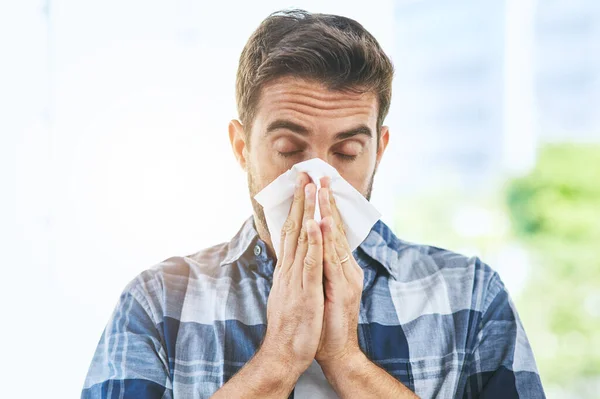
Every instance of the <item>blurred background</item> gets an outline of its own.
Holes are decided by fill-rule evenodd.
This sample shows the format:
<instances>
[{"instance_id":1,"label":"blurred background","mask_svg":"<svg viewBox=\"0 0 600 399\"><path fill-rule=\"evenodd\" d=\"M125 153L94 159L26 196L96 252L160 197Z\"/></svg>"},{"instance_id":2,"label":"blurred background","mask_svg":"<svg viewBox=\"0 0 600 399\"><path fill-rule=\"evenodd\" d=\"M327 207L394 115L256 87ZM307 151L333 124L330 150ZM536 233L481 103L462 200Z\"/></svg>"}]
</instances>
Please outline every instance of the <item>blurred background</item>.
<instances>
[{"instance_id":1,"label":"blurred background","mask_svg":"<svg viewBox=\"0 0 600 399\"><path fill-rule=\"evenodd\" d=\"M516 303L532 345L548 398L597 398L600 391L600 1L594 0L427 0L202 2L198 0L150 1L29 0L0 2L0 240L2 247L1 322L3 397L77 398L97 342L123 287L141 271L173 255L185 255L230 238L251 211L245 178L229 149L226 123L236 116L234 86L238 57L249 35L270 12L291 7L344 15L358 20L378 39L397 67L392 105L386 124L391 127L391 142L376 179L373 200L399 237L479 256L500 273Z\"/></svg>"}]
</instances>

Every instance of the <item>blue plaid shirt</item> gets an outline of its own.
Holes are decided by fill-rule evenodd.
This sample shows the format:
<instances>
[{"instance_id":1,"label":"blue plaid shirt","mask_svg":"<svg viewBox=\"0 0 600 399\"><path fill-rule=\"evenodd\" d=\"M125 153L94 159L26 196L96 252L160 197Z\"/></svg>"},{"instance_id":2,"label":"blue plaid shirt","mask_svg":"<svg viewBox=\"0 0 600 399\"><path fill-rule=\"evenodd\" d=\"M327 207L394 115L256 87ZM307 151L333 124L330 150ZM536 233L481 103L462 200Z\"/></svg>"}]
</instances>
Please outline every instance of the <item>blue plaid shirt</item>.
<instances>
[{"instance_id":1,"label":"blue plaid shirt","mask_svg":"<svg viewBox=\"0 0 600 399\"><path fill-rule=\"evenodd\" d=\"M364 285L359 318L358 335L361 348L368 358L422 398L545 398L529 342L514 306L498 274L476 257L468 258L436 247L417 245L399 240L383 222L379 221L353 255L364 272ZM250 359L260 346L266 330L266 307L272 280L274 264L250 217L231 241L188 256L171 258L142 273L125 288L103 333L92 361L82 393L81 398L208 398L230 379ZM297 385L291 396L302 397Z\"/></svg>"}]
</instances>

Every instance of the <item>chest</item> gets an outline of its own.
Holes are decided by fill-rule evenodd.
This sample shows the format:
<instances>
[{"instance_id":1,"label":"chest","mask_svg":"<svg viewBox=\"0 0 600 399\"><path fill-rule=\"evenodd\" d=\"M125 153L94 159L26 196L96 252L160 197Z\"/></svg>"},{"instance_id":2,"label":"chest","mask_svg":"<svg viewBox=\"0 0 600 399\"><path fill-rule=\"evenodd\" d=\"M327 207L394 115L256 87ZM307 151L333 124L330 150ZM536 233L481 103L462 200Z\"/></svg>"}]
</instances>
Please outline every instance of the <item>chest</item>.
<instances>
[{"instance_id":1,"label":"chest","mask_svg":"<svg viewBox=\"0 0 600 399\"><path fill-rule=\"evenodd\" d=\"M442 314L431 313L426 309L433 309L440 298L429 298L425 296L414 296L409 304L406 295L397 295L387 285L375 283L364 294L361 302L357 334L361 350L377 365L422 397L453 397L461 383L461 374L468 335L469 312ZM237 373L252 357L259 348L266 332L266 310L269 288L266 284L248 284L243 286L206 290L188 303L190 296L186 297L180 322L167 327L166 335L176 337L169 354L175 397L208 398ZM293 398L333 398L337 397L327 382L318 364L314 362L298 380L293 394Z\"/></svg>"}]
</instances>

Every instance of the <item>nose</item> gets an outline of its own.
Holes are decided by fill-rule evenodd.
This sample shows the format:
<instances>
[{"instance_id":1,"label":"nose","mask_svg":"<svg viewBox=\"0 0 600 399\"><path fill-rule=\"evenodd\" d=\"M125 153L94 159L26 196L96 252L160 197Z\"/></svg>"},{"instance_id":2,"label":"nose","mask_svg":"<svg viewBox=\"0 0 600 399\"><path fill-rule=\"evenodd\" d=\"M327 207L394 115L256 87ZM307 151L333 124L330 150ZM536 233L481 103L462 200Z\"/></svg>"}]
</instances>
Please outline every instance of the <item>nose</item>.
<instances>
[{"instance_id":1,"label":"nose","mask_svg":"<svg viewBox=\"0 0 600 399\"><path fill-rule=\"evenodd\" d=\"M332 159L330 159L331 155L328 151L327 149L319 150L321 149L316 149L307 155L309 155L307 159L308 160L309 159L318 158L325 162L331 165Z\"/></svg>"}]
</instances>

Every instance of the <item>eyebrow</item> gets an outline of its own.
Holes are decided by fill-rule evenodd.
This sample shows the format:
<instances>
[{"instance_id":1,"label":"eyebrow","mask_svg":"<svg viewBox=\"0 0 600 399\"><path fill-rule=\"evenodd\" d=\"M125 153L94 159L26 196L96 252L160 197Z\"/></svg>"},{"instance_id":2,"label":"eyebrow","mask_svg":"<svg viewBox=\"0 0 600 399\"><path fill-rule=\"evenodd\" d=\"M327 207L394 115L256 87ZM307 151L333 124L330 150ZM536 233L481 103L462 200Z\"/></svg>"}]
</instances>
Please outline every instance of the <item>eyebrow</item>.
<instances>
[{"instance_id":1,"label":"eyebrow","mask_svg":"<svg viewBox=\"0 0 600 399\"><path fill-rule=\"evenodd\" d=\"M284 129L292 131L294 133L304 136L310 136L310 132L308 128L288 120L279 119L270 123L267 127L265 136L272 132L279 129ZM358 135L365 135L372 139L373 135L371 129L362 123L361 125L345 131L337 133L334 138L336 140L343 140Z\"/></svg>"},{"instance_id":2,"label":"eyebrow","mask_svg":"<svg viewBox=\"0 0 600 399\"><path fill-rule=\"evenodd\" d=\"M269 124L266 130L266 135L273 131L280 129L284 129L289 130L299 135L306 136L310 135L309 130L303 126L287 120L279 119L274 121Z\"/></svg>"}]
</instances>

